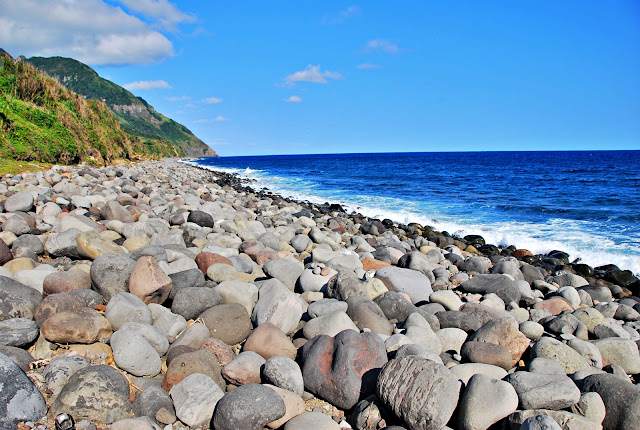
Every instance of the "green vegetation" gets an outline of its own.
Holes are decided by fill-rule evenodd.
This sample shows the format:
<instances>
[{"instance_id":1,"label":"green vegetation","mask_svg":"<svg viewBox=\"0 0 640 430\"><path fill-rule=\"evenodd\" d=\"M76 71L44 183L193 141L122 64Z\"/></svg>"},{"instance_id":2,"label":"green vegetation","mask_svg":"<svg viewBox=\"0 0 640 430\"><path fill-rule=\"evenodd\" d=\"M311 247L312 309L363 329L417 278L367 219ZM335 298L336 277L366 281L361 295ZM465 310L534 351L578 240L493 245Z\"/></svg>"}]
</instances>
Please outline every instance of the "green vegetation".
<instances>
[{"instance_id":1,"label":"green vegetation","mask_svg":"<svg viewBox=\"0 0 640 430\"><path fill-rule=\"evenodd\" d=\"M15 175L21 173L28 172L41 171L49 169L52 165L49 163L40 163L20 161L16 160L12 160L4 158L0 158L0 176L5 176L3 175L10 174Z\"/></svg>"},{"instance_id":2,"label":"green vegetation","mask_svg":"<svg viewBox=\"0 0 640 430\"><path fill-rule=\"evenodd\" d=\"M63 85L88 99L104 101L116 116L123 130L136 137L147 146L151 145L154 151L169 144L176 145L178 153L194 156L217 156L215 152L199 139L186 127L160 114L142 98L136 97L130 92L116 84L100 77L92 68L74 59L59 57L31 57L27 61L46 73L55 78Z\"/></svg>"},{"instance_id":3,"label":"green vegetation","mask_svg":"<svg viewBox=\"0 0 640 430\"><path fill-rule=\"evenodd\" d=\"M0 80L0 159L69 164L85 161L96 164L104 164L119 158L134 159L145 157L182 156L184 152L166 142L132 137L121 128L118 120L104 102L86 99L61 85L57 81L28 63L11 59L9 55L1 55Z\"/></svg>"}]
</instances>

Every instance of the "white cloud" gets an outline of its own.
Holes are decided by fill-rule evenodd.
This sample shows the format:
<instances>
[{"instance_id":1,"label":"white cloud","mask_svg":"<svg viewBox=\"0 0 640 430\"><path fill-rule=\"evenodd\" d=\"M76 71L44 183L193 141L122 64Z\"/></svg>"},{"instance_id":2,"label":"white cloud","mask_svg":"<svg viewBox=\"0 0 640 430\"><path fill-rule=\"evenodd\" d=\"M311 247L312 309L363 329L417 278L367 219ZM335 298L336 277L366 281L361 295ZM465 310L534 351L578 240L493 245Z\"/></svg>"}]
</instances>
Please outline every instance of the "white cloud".
<instances>
[{"instance_id":1,"label":"white cloud","mask_svg":"<svg viewBox=\"0 0 640 430\"><path fill-rule=\"evenodd\" d=\"M302 102L302 98L296 95L293 95L286 99L285 98L285 102L298 103Z\"/></svg>"},{"instance_id":2,"label":"white cloud","mask_svg":"<svg viewBox=\"0 0 640 430\"><path fill-rule=\"evenodd\" d=\"M352 5L345 9L340 11L337 15L330 15L328 14L324 16L322 20L322 24L326 25L333 24L338 24L342 23L347 19L357 16L361 15L361 10L358 6Z\"/></svg>"},{"instance_id":3,"label":"white cloud","mask_svg":"<svg viewBox=\"0 0 640 430\"><path fill-rule=\"evenodd\" d=\"M116 0L121 4L125 5L128 9L142 14L149 19L157 21L162 27L170 31L176 31L179 23L190 23L196 20L195 16L182 12L173 4L166 0Z\"/></svg>"},{"instance_id":4,"label":"white cloud","mask_svg":"<svg viewBox=\"0 0 640 430\"><path fill-rule=\"evenodd\" d=\"M214 97L209 97L202 100L204 103L211 104L215 104L222 103L223 101L223 99Z\"/></svg>"},{"instance_id":5,"label":"white cloud","mask_svg":"<svg viewBox=\"0 0 640 430\"><path fill-rule=\"evenodd\" d=\"M373 70L382 69L382 66L380 65L368 63L364 63L356 66L357 69L360 70Z\"/></svg>"},{"instance_id":6,"label":"white cloud","mask_svg":"<svg viewBox=\"0 0 640 430\"><path fill-rule=\"evenodd\" d=\"M340 73L327 71L322 72L320 65L312 66L314 65L308 65L306 69L301 71L296 72L284 78L284 85L288 87L294 87L296 82L309 82L326 84L328 79L332 79L336 80L340 79L344 79Z\"/></svg>"},{"instance_id":7,"label":"white cloud","mask_svg":"<svg viewBox=\"0 0 640 430\"><path fill-rule=\"evenodd\" d=\"M192 122L200 124L215 122L223 122L230 121L230 119L222 116L217 116L217 117L209 119L199 119Z\"/></svg>"},{"instance_id":8,"label":"white cloud","mask_svg":"<svg viewBox=\"0 0 640 430\"><path fill-rule=\"evenodd\" d=\"M184 95L183 96L169 97L165 99L172 102L185 101L190 100L191 98L191 97Z\"/></svg>"},{"instance_id":9,"label":"white cloud","mask_svg":"<svg viewBox=\"0 0 640 430\"><path fill-rule=\"evenodd\" d=\"M387 39L374 39L367 42L365 49L366 52L372 52L377 51L392 54L396 54L400 51L398 45L393 43Z\"/></svg>"},{"instance_id":10,"label":"white cloud","mask_svg":"<svg viewBox=\"0 0 640 430\"><path fill-rule=\"evenodd\" d=\"M126 89L130 91L136 91L156 89L168 89L172 88L167 81L161 80L156 80L154 81L137 81L122 85Z\"/></svg>"},{"instance_id":11,"label":"white cloud","mask_svg":"<svg viewBox=\"0 0 640 430\"><path fill-rule=\"evenodd\" d=\"M142 64L157 62L174 55L173 45L166 37L135 16L126 13L121 8L106 4L101 0L3 0L0 21L0 45L18 55L33 56L61 56L70 57L91 65L109 65Z\"/></svg>"},{"instance_id":12,"label":"white cloud","mask_svg":"<svg viewBox=\"0 0 640 430\"><path fill-rule=\"evenodd\" d=\"M219 122L231 121L229 120L231 119L221 116L217 116L214 120L214 121Z\"/></svg>"}]
</instances>

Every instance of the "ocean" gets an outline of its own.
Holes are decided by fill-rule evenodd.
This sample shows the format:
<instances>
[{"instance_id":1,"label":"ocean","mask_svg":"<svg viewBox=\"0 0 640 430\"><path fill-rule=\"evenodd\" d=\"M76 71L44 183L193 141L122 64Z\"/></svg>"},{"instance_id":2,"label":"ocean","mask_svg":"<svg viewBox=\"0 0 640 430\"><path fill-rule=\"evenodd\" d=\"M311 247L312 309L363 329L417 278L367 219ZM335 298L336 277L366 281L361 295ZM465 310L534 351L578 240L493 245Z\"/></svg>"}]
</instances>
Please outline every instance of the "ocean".
<instances>
[{"instance_id":1,"label":"ocean","mask_svg":"<svg viewBox=\"0 0 640 430\"><path fill-rule=\"evenodd\" d=\"M611 263L640 274L640 151L554 151L550 152L472 152L337 154L201 158L190 162L209 169L233 173L257 181L250 185L256 189L266 188L275 193L302 201L340 203L348 212L355 211L367 216L407 223L415 222L457 235L481 234L489 244L512 245L538 253L560 250L570 253L570 259L577 259L594 267Z\"/></svg>"}]
</instances>

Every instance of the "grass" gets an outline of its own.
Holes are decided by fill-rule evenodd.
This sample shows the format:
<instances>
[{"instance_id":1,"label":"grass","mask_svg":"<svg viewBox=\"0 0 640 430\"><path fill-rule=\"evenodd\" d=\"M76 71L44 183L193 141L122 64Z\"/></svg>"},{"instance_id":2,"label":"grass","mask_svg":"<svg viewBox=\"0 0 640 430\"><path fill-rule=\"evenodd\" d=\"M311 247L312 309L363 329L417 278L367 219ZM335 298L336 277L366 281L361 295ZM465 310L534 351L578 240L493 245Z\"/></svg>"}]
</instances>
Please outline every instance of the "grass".
<instances>
[{"instance_id":1,"label":"grass","mask_svg":"<svg viewBox=\"0 0 640 430\"><path fill-rule=\"evenodd\" d=\"M0 177L5 175L10 174L14 175L27 172L44 171L50 169L53 164L40 162L11 160L10 159L0 158Z\"/></svg>"}]
</instances>

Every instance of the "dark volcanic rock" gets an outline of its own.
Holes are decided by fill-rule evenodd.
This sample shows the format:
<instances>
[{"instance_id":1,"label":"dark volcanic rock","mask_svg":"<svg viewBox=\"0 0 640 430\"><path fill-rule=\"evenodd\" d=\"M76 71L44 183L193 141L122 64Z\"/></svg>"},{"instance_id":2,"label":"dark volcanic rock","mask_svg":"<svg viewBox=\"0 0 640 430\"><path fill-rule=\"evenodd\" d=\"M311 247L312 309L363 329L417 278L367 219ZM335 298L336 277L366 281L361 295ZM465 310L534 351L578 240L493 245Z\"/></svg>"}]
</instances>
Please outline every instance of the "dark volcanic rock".
<instances>
[{"instance_id":1,"label":"dark volcanic rock","mask_svg":"<svg viewBox=\"0 0 640 430\"><path fill-rule=\"evenodd\" d=\"M440 324L440 328L458 328L463 330L466 332L473 332L479 329L481 326L480 320L474 315L459 311L448 311L444 312L439 312L435 314L438 319Z\"/></svg>"},{"instance_id":2,"label":"dark volcanic rock","mask_svg":"<svg viewBox=\"0 0 640 430\"><path fill-rule=\"evenodd\" d=\"M210 228L214 226L214 221L212 216L208 213L198 210L194 210L189 213L187 220L188 222L192 222L202 227L210 227Z\"/></svg>"},{"instance_id":3,"label":"dark volcanic rock","mask_svg":"<svg viewBox=\"0 0 640 430\"><path fill-rule=\"evenodd\" d=\"M480 293L482 294L493 293L497 295L507 304L511 302L519 303L520 297L520 293L514 282L506 276L499 274L485 274L483 275L477 275L469 280L461 284L460 287L464 291L472 293Z\"/></svg>"},{"instance_id":4,"label":"dark volcanic rock","mask_svg":"<svg viewBox=\"0 0 640 430\"><path fill-rule=\"evenodd\" d=\"M218 430L262 430L267 424L280 418L286 413L285 404L281 397L272 389L260 384L248 384L239 387L225 395L217 404L211 423L211 428Z\"/></svg>"},{"instance_id":5,"label":"dark volcanic rock","mask_svg":"<svg viewBox=\"0 0 640 430\"><path fill-rule=\"evenodd\" d=\"M352 330L346 330L337 334L334 338L324 335L318 335L305 344L302 351L302 368L305 387L310 391L342 409L349 409L355 405L361 397L374 392L376 380L379 370L387 361L385 348L379 336L371 333L358 333Z\"/></svg>"},{"instance_id":6,"label":"dark volcanic rock","mask_svg":"<svg viewBox=\"0 0 640 430\"><path fill-rule=\"evenodd\" d=\"M0 239L0 266L4 265L4 264L13 259L13 254L12 254L10 249L9 248L5 243L5 242Z\"/></svg>"},{"instance_id":7,"label":"dark volcanic rock","mask_svg":"<svg viewBox=\"0 0 640 430\"><path fill-rule=\"evenodd\" d=\"M636 429L640 420L640 387L629 383L628 381L617 376L609 374L599 374L589 376L581 381L580 387L583 392L596 392L601 396L606 408L606 415L603 424L603 430L629 430Z\"/></svg>"},{"instance_id":8,"label":"dark volcanic rock","mask_svg":"<svg viewBox=\"0 0 640 430\"><path fill-rule=\"evenodd\" d=\"M169 296L170 299L174 299L175 295L182 289L186 288L201 287L205 287L205 280L204 275L201 270L195 268L175 273L169 275L172 281L172 287Z\"/></svg>"},{"instance_id":9,"label":"dark volcanic rock","mask_svg":"<svg viewBox=\"0 0 640 430\"><path fill-rule=\"evenodd\" d=\"M441 364L416 356L407 356L402 358L389 361L383 368L378 378L376 390L378 396L384 404L413 429L438 430L445 426L453 414L459 399L459 384L457 380L449 370Z\"/></svg>"}]
</instances>

